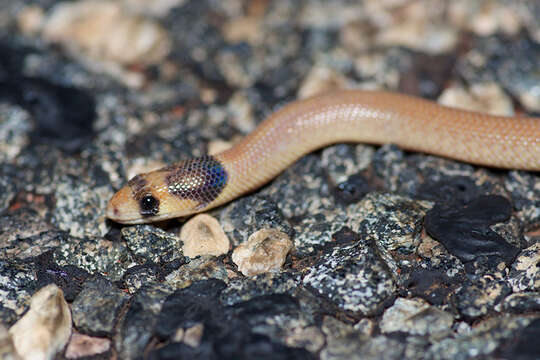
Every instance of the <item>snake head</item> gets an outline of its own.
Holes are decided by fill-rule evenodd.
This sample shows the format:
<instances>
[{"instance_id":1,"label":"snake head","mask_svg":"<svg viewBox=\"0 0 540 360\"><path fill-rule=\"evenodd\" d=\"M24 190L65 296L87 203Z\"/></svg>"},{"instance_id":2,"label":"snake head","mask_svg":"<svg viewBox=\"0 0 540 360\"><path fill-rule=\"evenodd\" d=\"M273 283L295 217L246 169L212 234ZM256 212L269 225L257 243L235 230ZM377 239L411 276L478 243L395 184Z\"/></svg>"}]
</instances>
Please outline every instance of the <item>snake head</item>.
<instances>
[{"instance_id":1,"label":"snake head","mask_svg":"<svg viewBox=\"0 0 540 360\"><path fill-rule=\"evenodd\" d=\"M110 199L107 208L107 217L119 223L130 224L146 223L194 214L208 208L211 203L219 197L227 183L227 172L220 162L212 156L204 156L199 158L183 161L152 172L138 175L134 177Z\"/></svg>"}]
</instances>

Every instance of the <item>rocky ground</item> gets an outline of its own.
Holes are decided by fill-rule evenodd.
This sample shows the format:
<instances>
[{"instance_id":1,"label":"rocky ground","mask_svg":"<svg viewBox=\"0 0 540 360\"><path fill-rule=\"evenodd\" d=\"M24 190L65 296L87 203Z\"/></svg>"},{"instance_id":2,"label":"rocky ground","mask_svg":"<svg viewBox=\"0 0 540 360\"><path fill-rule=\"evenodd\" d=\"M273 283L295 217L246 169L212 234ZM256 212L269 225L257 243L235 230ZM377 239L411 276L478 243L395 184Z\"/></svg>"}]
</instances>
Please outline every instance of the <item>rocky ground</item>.
<instances>
[{"instance_id":1,"label":"rocky ground","mask_svg":"<svg viewBox=\"0 0 540 360\"><path fill-rule=\"evenodd\" d=\"M290 101L334 88L387 89L420 96L453 106L506 115L540 114L540 3L531 1L447 0L281 1L259 0L135 0L109 1L1 0L0 19L0 353L3 359L454 359L540 359L540 177L535 173L483 168L423 154L405 152L394 145L378 146L339 144L304 157L267 186L205 215L161 224L122 226L105 220L106 201L130 176L165 164L225 148L252 129L269 113Z\"/></svg>"}]
</instances>

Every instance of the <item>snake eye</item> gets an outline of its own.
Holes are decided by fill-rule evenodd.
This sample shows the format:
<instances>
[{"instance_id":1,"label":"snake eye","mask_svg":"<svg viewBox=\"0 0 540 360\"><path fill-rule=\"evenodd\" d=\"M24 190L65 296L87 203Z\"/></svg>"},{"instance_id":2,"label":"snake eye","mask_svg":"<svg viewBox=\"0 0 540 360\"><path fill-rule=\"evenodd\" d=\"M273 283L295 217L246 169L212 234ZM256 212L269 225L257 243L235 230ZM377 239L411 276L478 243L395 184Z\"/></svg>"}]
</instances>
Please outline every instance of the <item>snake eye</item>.
<instances>
[{"instance_id":1,"label":"snake eye","mask_svg":"<svg viewBox=\"0 0 540 360\"><path fill-rule=\"evenodd\" d=\"M140 211L141 215L148 216L156 215L159 211L159 202L155 197L150 194L147 194L141 198L139 203L140 205Z\"/></svg>"}]
</instances>

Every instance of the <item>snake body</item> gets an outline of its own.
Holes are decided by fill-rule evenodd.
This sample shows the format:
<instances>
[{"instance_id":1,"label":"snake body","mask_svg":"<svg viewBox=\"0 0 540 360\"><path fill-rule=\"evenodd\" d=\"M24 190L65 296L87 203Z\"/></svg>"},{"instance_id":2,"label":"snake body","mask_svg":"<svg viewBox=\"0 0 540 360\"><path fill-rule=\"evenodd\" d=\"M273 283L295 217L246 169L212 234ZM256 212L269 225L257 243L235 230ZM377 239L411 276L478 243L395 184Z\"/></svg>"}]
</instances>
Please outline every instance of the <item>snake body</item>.
<instances>
[{"instance_id":1,"label":"snake body","mask_svg":"<svg viewBox=\"0 0 540 360\"><path fill-rule=\"evenodd\" d=\"M340 90L291 103L271 115L252 132L232 148L216 155L183 161L149 173L137 175L113 196L108 204L107 217L121 223L144 223L188 215L207 210L225 203L268 182L302 156L314 150L334 143L347 142L359 142L377 144L394 143L404 149L432 154L484 166L512 169L540 170L540 118L496 116L446 107L426 100L401 94L380 91Z\"/></svg>"}]
</instances>

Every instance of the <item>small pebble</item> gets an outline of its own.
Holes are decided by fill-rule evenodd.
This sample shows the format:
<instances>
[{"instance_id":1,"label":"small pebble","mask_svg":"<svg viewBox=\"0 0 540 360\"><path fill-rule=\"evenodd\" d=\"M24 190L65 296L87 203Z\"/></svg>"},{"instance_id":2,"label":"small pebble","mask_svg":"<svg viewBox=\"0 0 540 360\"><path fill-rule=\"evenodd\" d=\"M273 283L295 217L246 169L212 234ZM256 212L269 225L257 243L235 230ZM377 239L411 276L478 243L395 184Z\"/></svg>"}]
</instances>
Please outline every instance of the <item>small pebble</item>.
<instances>
[{"instance_id":1,"label":"small pebble","mask_svg":"<svg viewBox=\"0 0 540 360\"><path fill-rule=\"evenodd\" d=\"M279 271L293 245L287 234L275 229L263 229L256 232L249 237L246 243L240 245L233 251L232 258L233 262L237 265L239 270L246 276L251 276L271 271Z\"/></svg>"},{"instance_id":2,"label":"small pebble","mask_svg":"<svg viewBox=\"0 0 540 360\"><path fill-rule=\"evenodd\" d=\"M298 98L303 99L326 92L337 89L346 88L348 84L346 77L342 74L334 70L327 67L315 66L311 70L302 83L298 91Z\"/></svg>"},{"instance_id":3,"label":"small pebble","mask_svg":"<svg viewBox=\"0 0 540 360\"><path fill-rule=\"evenodd\" d=\"M418 335L430 335L443 336L451 332L451 327L453 323L453 318L451 314L432 306L424 300L420 299L412 299L398 298L392 307L388 308L383 315L380 325L382 333L388 333L400 331Z\"/></svg>"},{"instance_id":4,"label":"small pebble","mask_svg":"<svg viewBox=\"0 0 540 360\"><path fill-rule=\"evenodd\" d=\"M140 64L145 65L160 63L169 53L171 46L171 41L166 31L157 23L144 17L132 14L125 10L119 2L103 0L86 0L74 2L62 2L54 7L44 26L43 33L46 40L55 43L60 43L75 51L82 50L96 59L115 62L124 65Z\"/></svg>"},{"instance_id":5,"label":"small pebble","mask_svg":"<svg viewBox=\"0 0 540 360\"><path fill-rule=\"evenodd\" d=\"M46 359L53 359L55 355L65 347L71 335L71 315L69 307L60 288L53 284L44 287L34 294L30 301L30 308L27 313L10 328L9 332L11 335L16 351L21 358L37 360Z\"/></svg>"},{"instance_id":6,"label":"small pebble","mask_svg":"<svg viewBox=\"0 0 540 360\"><path fill-rule=\"evenodd\" d=\"M453 86L444 90L438 100L440 104L472 111L485 112L493 115L508 116L514 115L514 111L512 101L503 91L500 86L494 83L479 83L472 86L468 89L458 86Z\"/></svg>"},{"instance_id":7,"label":"small pebble","mask_svg":"<svg viewBox=\"0 0 540 360\"><path fill-rule=\"evenodd\" d=\"M17 15L17 24L22 33L28 35L32 35L38 32L41 28L43 24L44 17L44 13L42 8L36 5L32 5L23 8Z\"/></svg>"},{"instance_id":8,"label":"small pebble","mask_svg":"<svg viewBox=\"0 0 540 360\"><path fill-rule=\"evenodd\" d=\"M217 256L225 254L229 251L230 244L229 240L218 221L214 218L206 214L199 214L192 218L187 222L183 226L180 233L180 239L184 242L183 251L184 255L193 258L200 255L212 255Z\"/></svg>"},{"instance_id":9,"label":"small pebble","mask_svg":"<svg viewBox=\"0 0 540 360\"><path fill-rule=\"evenodd\" d=\"M231 148L234 145L231 142L222 140L215 140L208 143L208 155L215 155Z\"/></svg>"},{"instance_id":10,"label":"small pebble","mask_svg":"<svg viewBox=\"0 0 540 360\"><path fill-rule=\"evenodd\" d=\"M75 332L74 332L72 336L66 349L65 356L68 359L75 359L83 357L92 356L103 353L109 350L111 346L111 340L106 338L93 337Z\"/></svg>"}]
</instances>

